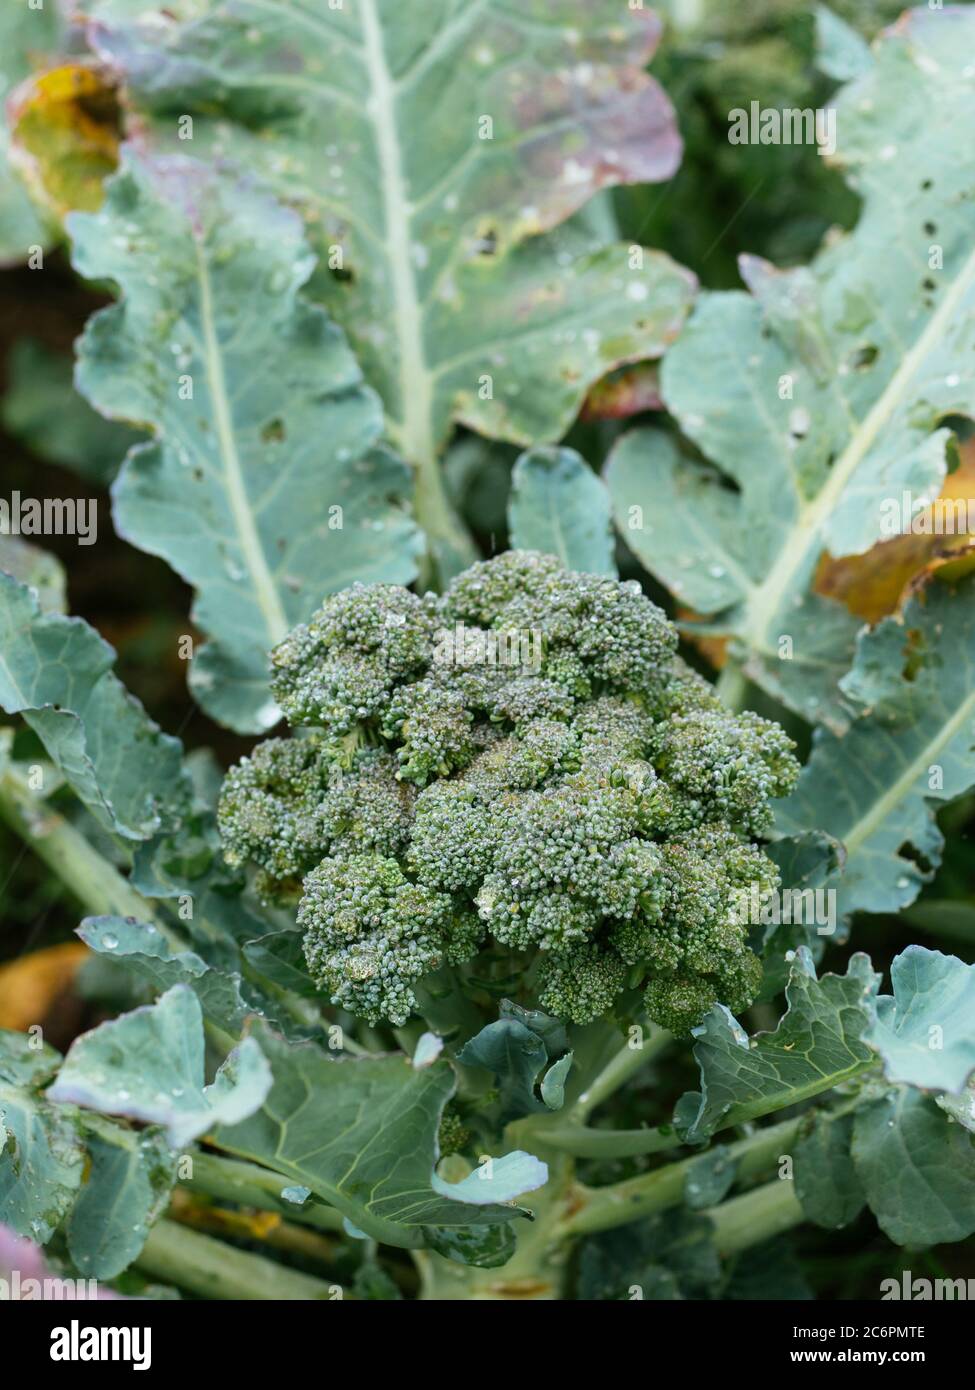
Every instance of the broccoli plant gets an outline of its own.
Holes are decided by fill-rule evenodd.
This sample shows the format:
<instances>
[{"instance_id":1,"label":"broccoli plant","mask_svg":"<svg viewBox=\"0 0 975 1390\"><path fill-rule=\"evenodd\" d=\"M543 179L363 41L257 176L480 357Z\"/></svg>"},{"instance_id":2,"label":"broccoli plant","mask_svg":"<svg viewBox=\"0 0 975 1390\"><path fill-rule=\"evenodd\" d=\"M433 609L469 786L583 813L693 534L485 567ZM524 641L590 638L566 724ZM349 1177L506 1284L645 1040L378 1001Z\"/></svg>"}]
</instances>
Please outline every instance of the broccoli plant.
<instances>
[{"instance_id":1,"label":"broccoli plant","mask_svg":"<svg viewBox=\"0 0 975 1390\"><path fill-rule=\"evenodd\" d=\"M663 5L665 20L622 0L343 0L78 0L69 19L44 6L3 19L0 257L49 276L42 339L13 345L1 409L18 485L0 509L0 853L10 860L0 967L0 1225L40 1247L51 1270L148 1297L479 1300L873 1297L909 1256L939 1269L939 1245L975 1237L975 908L966 856L975 810L975 510L947 537L937 521L975 487L971 355L975 334L975 160L949 133L975 111L972 9L919 9L878 33L888 0L831 11L788 0L731 26L718 5ZM725 139L726 107L750 107L751 87L834 114L833 147L767 151ZM76 553L63 468L97 494ZM752 176L779 182L767 207Z\"/></svg>"},{"instance_id":2,"label":"broccoli plant","mask_svg":"<svg viewBox=\"0 0 975 1390\"><path fill-rule=\"evenodd\" d=\"M483 976L516 977L523 1004L580 1025L642 1005L654 1023L685 1036L719 1000L740 1011L753 1001L762 973L737 906L755 891L763 901L778 885L779 872L754 841L772 823L770 800L793 790L800 768L781 728L755 714L732 715L676 654L677 630L636 584L568 571L553 556L513 550L461 573L442 594L419 597L395 586L356 586L330 599L271 653L274 693L295 735L266 741L227 775L217 811L225 856L235 866L254 864L264 898L294 904L310 977L332 1002L369 1022L403 1025L430 995L428 977L440 971L450 991L477 998Z\"/></svg>"}]
</instances>

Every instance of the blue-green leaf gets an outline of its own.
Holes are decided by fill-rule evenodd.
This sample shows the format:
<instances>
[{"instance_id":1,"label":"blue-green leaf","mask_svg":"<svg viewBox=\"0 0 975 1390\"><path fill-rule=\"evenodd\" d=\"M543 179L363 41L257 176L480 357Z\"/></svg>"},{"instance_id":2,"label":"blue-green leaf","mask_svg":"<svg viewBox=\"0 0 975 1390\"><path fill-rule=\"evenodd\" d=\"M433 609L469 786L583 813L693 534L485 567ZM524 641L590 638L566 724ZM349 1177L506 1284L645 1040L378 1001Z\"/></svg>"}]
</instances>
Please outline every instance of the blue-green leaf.
<instances>
[{"instance_id":1,"label":"blue-green leaf","mask_svg":"<svg viewBox=\"0 0 975 1390\"><path fill-rule=\"evenodd\" d=\"M868 43L857 30L824 5L818 4L815 10L816 40L816 63L818 68L828 76L838 81L846 81L859 77L869 70L873 61Z\"/></svg>"},{"instance_id":2,"label":"blue-green leaf","mask_svg":"<svg viewBox=\"0 0 975 1390\"><path fill-rule=\"evenodd\" d=\"M508 506L509 533L512 547L556 555L569 570L616 576L609 499L605 487L577 452L568 448L538 447L522 455L516 463L512 477L512 490Z\"/></svg>"},{"instance_id":3,"label":"blue-green leaf","mask_svg":"<svg viewBox=\"0 0 975 1390\"><path fill-rule=\"evenodd\" d=\"M488 1160L459 1182L447 1182L434 1172L430 1183L434 1191L455 1201L463 1201L477 1206L509 1202L544 1185L548 1178L547 1166L531 1154L517 1150Z\"/></svg>"},{"instance_id":4,"label":"blue-green leaf","mask_svg":"<svg viewBox=\"0 0 975 1390\"><path fill-rule=\"evenodd\" d=\"M975 1143L970 1133L960 1125L950 1123L931 1097L905 1086L856 1113L852 1151L858 1176L881 1229L897 1244L924 1245L963 1239L975 1230Z\"/></svg>"},{"instance_id":5,"label":"blue-green leaf","mask_svg":"<svg viewBox=\"0 0 975 1390\"><path fill-rule=\"evenodd\" d=\"M56 1049L38 1039L37 1035L14 1030L0 1029L0 1081L20 1086L35 1087L40 1086L54 1075L62 1059Z\"/></svg>"},{"instance_id":6,"label":"blue-green leaf","mask_svg":"<svg viewBox=\"0 0 975 1390\"><path fill-rule=\"evenodd\" d=\"M838 1229L851 1223L863 1208L865 1197L851 1154L854 1117L850 1114L832 1114L827 1111L811 1111L804 1121L793 1149L795 1190L807 1219L827 1229Z\"/></svg>"},{"instance_id":7,"label":"blue-green leaf","mask_svg":"<svg viewBox=\"0 0 975 1390\"><path fill-rule=\"evenodd\" d=\"M269 728L280 717L268 690L267 652L298 622L307 619L325 595L353 581L410 581L421 539L405 508L411 480L404 465L379 445L384 423L379 399L363 385L360 370L340 330L298 293L315 264L297 217L241 176L178 155L151 161L128 151L99 211L69 218L76 267L87 277L115 279L123 299L91 319L80 343L77 378L80 390L105 415L151 426L156 440L131 452L113 489L115 521L121 535L167 560L197 590L193 617L212 639L191 664L192 689L210 714L237 730L254 732Z\"/></svg>"},{"instance_id":8,"label":"blue-green leaf","mask_svg":"<svg viewBox=\"0 0 975 1390\"><path fill-rule=\"evenodd\" d=\"M975 712L975 583L968 579L955 590L940 584L929 585L922 601L913 599L899 619L889 619L861 640L847 689L861 694L869 688L874 702L841 739L824 732L816 742L795 792L776 807L777 831L793 835L816 827L843 842L847 857L841 873L831 875L826 886L835 890L841 918L855 911L896 912L913 901L940 861L943 839L934 816L939 806L975 785L975 742L971 733Z\"/></svg>"},{"instance_id":9,"label":"blue-green leaf","mask_svg":"<svg viewBox=\"0 0 975 1390\"><path fill-rule=\"evenodd\" d=\"M186 808L190 787L182 769L180 743L159 730L111 671L115 651L83 620L40 611L35 593L0 573L0 704L9 713L21 713L41 739L48 753L83 802L105 828L129 840L147 839L156 832L169 810Z\"/></svg>"},{"instance_id":10,"label":"blue-green leaf","mask_svg":"<svg viewBox=\"0 0 975 1390\"><path fill-rule=\"evenodd\" d=\"M67 1244L74 1263L85 1278L110 1279L122 1272L140 1253L152 1224L167 1206L176 1174L177 1157L161 1132L150 1129L139 1132L114 1124L97 1115L86 1115L82 1123L89 1163L86 1180L79 1192L66 1225Z\"/></svg>"},{"instance_id":11,"label":"blue-green leaf","mask_svg":"<svg viewBox=\"0 0 975 1390\"><path fill-rule=\"evenodd\" d=\"M57 1078L47 1093L52 1101L70 1102L111 1115L119 1115L164 1126L171 1146L178 1149L221 1122L233 1123L245 1118L261 1105L271 1087L271 1071L256 1041L250 1036L231 1052L209 1087L204 1084L204 1040L201 1005L188 985L176 984L153 1005L139 1008L101 1025L74 1040Z\"/></svg>"},{"instance_id":12,"label":"blue-green leaf","mask_svg":"<svg viewBox=\"0 0 975 1390\"><path fill-rule=\"evenodd\" d=\"M72 1204L83 1178L85 1152L79 1136L74 1113L53 1105L24 1088L0 1082L0 1125L4 1132L4 1141L0 1151L0 1220L21 1235L42 1244L48 1241Z\"/></svg>"},{"instance_id":13,"label":"blue-green leaf","mask_svg":"<svg viewBox=\"0 0 975 1390\"><path fill-rule=\"evenodd\" d=\"M561 0L558 6L479 0L478 4L397 5L374 0L329 6L237 0L229 10L220 0L84 0L95 44L145 114L141 139L174 146L172 111L193 113L194 148L220 153L262 178L306 216L323 268L314 286L349 333L368 376L384 396L393 439L412 463L432 463L457 419L482 433L526 445L559 439L577 413L590 385L618 362L659 356L681 327L694 280L665 256L602 240L567 220L602 187L668 178L677 165L681 146L672 105L645 69L662 27L654 14L609 0ZM344 277L330 273L338 252Z\"/></svg>"},{"instance_id":14,"label":"blue-green leaf","mask_svg":"<svg viewBox=\"0 0 975 1390\"><path fill-rule=\"evenodd\" d=\"M248 1013L257 1011L254 1003L243 995L244 986L239 972L228 973L213 968L194 951L173 951L159 927L114 915L85 919L77 931L78 936L92 950L123 965L162 993L176 984L187 984L197 997L205 1017L232 1034L238 1033Z\"/></svg>"},{"instance_id":15,"label":"blue-green leaf","mask_svg":"<svg viewBox=\"0 0 975 1390\"><path fill-rule=\"evenodd\" d=\"M420 1248L425 1244L425 1228L500 1224L525 1213L519 1208L494 1201L484 1204L458 1198L453 1187L434 1190L433 1179L441 1115L456 1086L452 1068L444 1058L417 1070L406 1057L394 1055L365 1058L340 1057L310 1043L291 1045L260 1024L253 1030L274 1070L274 1085L262 1108L239 1124L220 1126L213 1139L219 1148L274 1168L291 1182L305 1186L373 1239L401 1247Z\"/></svg>"},{"instance_id":16,"label":"blue-green leaf","mask_svg":"<svg viewBox=\"0 0 975 1390\"><path fill-rule=\"evenodd\" d=\"M861 1039L873 1016L874 999L881 977L872 970L869 958L859 952L850 959L846 976L827 974L818 980L807 949L799 948L786 994L788 1008L774 1032L759 1033L751 1040L726 1008L716 1005L697 1030L694 1054L701 1071L701 1099L687 1134L691 1142L718 1129L747 1121L810 1098L869 1068L875 1056ZM686 1110L681 1112L682 1124L689 1118Z\"/></svg>"},{"instance_id":17,"label":"blue-green leaf","mask_svg":"<svg viewBox=\"0 0 975 1390\"><path fill-rule=\"evenodd\" d=\"M684 1203L692 1210L706 1209L719 1203L730 1189L735 1180L736 1164L728 1146L718 1144L691 1162L687 1170L684 1183Z\"/></svg>"},{"instance_id":18,"label":"blue-green leaf","mask_svg":"<svg viewBox=\"0 0 975 1390\"><path fill-rule=\"evenodd\" d=\"M975 1072L975 967L950 956L912 944L894 959L890 971L894 997L882 996L877 1001L876 1017L863 1039L882 1056L887 1079L927 1090L962 1094L970 1076Z\"/></svg>"},{"instance_id":19,"label":"blue-green leaf","mask_svg":"<svg viewBox=\"0 0 975 1390\"><path fill-rule=\"evenodd\" d=\"M640 530L620 532L662 582L696 597L712 636L729 638L728 656L754 681L805 718L843 733L852 713L837 681L849 666L859 621L842 605L813 593L821 557L859 555L887 534L890 502L908 491L918 502L938 496L948 470L951 416L972 417L975 350L975 155L943 139L942 130L975 118L975 86L969 56L975 43L975 15L969 5L934 11L921 6L877 39L868 68L838 94L835 105L836 161L863 202L855 230L829 238L809 266L782 270L755 257L742 257L740 273L749 290L705 294L661 365L663 401L708 463L685 457L678 473L668 446L626 442L627 459L609 470L617 518L639 505L654 527L649 541ZM686 547L667 527L695 526L694 547ZM729 489L716 486L712 467L720 468Z\"/></svg>"}]
</instances>

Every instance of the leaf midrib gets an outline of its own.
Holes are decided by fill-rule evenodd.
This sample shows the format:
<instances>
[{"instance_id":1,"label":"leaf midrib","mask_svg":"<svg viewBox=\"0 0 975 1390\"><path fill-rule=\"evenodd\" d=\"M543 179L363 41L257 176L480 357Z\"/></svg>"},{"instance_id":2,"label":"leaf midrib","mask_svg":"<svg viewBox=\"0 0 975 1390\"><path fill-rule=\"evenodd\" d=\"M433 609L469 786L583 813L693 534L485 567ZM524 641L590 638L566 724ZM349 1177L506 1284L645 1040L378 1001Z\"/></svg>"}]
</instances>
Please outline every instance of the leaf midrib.
<instances>
[{"instance_id":1,"label":"leaf midrib","mask_svg":"<svg viewBox=\"0 0 975 1390\"><path fill-rule=\"evenodd\" d=\"M929 764L931 760L956 734L975 710L975 690L973 690L938 731L908 763L904 771L864 816L857 821L843 840L849 857L867 839L886 818L890 810L900 802Z\"/></svg>"},{"instance_id":2,"label":"leaf midrib","mask_svg":"<svg viewBox=\"0 0 975 1390\"><path fill-rule=\"evenodd\" d=\"M819 493L800 510L792 528L784 537L777 561L754 596L745 628L738 634L753 648L768 644L772 624L781 610L784 598L792 591L797 575L801 575L822 549L821 525L830 515L848 483L901 402L908 387L930 351L946 328L958 306L975 281L975 255L973 251L927 324L829 472Z\"/></svg>"},{"instance_id":3,"label":"leaf midrib","mask_svg":"<svg viewBox=\"0 0 975 1390\"><path fill-rule=\"evenodd\" d=\"M254 594L264 619L268 637L267 647L276 646L286 635L290 626L266 558L254 520L235 437L220 347L216 332L210 275L200 241L194 238L200 296L200 315L207 376L213 408L221 465L233 521L247 569L251 576Z\"/></svg>"},{"instance_id":4,"label":"leaf midrib","mask_svg":"<svg viewBox=\"0 0 975 1390\"><path fill-rule=\"evenodd\" d=\"M371 91L367 114L374 130L379 164L388 255L392 284L394 329L397 342L396 372L399 384L399 441L408 459L415 464L431 460L435 452L432 418L432 389L425 351L420 301L411 258L411 212L396 119L396 87L386 56L377 0L360 0L365 65Z\"/></svg>"}]
</instances>

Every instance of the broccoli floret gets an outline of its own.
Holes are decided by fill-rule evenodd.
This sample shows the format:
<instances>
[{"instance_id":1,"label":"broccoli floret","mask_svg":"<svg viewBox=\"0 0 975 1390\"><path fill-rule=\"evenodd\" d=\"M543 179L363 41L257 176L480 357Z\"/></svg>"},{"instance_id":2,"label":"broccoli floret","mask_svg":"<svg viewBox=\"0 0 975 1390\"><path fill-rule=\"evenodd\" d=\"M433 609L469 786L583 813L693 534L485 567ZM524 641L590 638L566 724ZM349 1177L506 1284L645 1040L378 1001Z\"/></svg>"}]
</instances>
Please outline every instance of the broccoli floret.
<instances>
[{"instance_id":1,"label":"broccoli floret","mask_svg":"<svg viewBox=\"0 0 975 1390\"><path fill-rule=\"evenodd\" d=\"M751 834L761 833L771 822L770 798L788 795L793 790L799 771L793 755L794 744L779 726L749 711L734 717L722 709L700 709L672 717L662 729L655 765L665 778L681 792L702 806L708 819L726 821Z\"/></svg>"},{"instance_id":2,"label":"broccoli floret","mask_svg":"<svg viewBox=\"0 0 975 1390\"><path fill-rule=\"evenodd\" d=\"M383 709L397 681L422 673L429 664L436 621L436 606L395 585L356 585L328 599L307 625L298 626L272 651L272 692L290 724L326 728L333 737L342 735Z\"/></svg>"},{"instance_id":3,"label":"broccoli floret","mask_svg":"<svg viewBox=\"0 0 975 1390\"><path fill-rule=\"evenodd\" d=\"M547 955L543 960L539 978L539 1001L545 1011L578 1024L585 1024L610 1011L614 1002L626 984L626 968L619 958L591 943L570 952Z\"/></svg>"},{"instance_id":4,"label":"broccoli floret","mask_svg":"<svg viewBox=\"0 0 975 1390\"><path fill-rule=\"evenodd\" d=\"M448 1103L441 1118L437 1140L440 1158L464 1151L473 1140L474 1136L473 1131L465 1124L461 1114L452 1103Z\"/></svg>"},{"instance_id":5,"label":"broccoli floret","mask_svg":"<svg viewBox=\"0 0 975 1390\"><path fill-rule=\"evenodd\" d=\"M643 987L652 1018L684 1033L717 1001L741 1009L755 993L760 966L747 947L748 907L777 887L776 869L753 840L769 826L769 800L792 790L798 769L788 737L759 716L726 712L711 686L676 658L676 630L636 584L566 571L552 556L511 552L466 570L440 598L386 585L356 586L331 598L272 653L274 695L299 736L268 740L227 774L218 814L226 856L235 865L251 865L259 884L280 899L294 892L310 976L333 1002L371 1021L403 1022L417 1006L415 984L434 971L472 961L487 941L489 952L469 968L471 988L489 988L499 967L506 982L520 970L526 1003L579 1023L612 1011L622 991Z\"/></svg>"},{"instance_id":6,"label":"broccoli floret","mask_svg":"<svg viewBox=\"0 0 975 1390\"><path fill-rule=\"evenodd\" d=\"M417 799L411 837L406 856L407 870L428 887L454 893L475 892L490 867L493 850L493 812L465 781L436 781L421 792Z\"/></svg>"},{"instance_id":7,"label":"broccoli floret","mask_svg":"<svg viewBox=\"0 0 975 1390\"><path fill-rule=\"evenodd\" d=\"M670 974L662 973L647 982L644 992L644 1006L650 1019L679 1037L685 1037L701 1023L715 1003L723 1003L734 1013L738 1013L751 1003L759 989L762 973L761 961L749 951L744 949L726 960L719 971L708 975L696 974L689 970L682 970Z\"/></svg>"},{"instance_id":8,"label":"broccoli floret","mask_svg":"<svg viewBox=\"0 0 975 1390\"><path fill-rule=\"evenodd\" d=\"M529 551L510 551L492 560L475 564L452 581L446 595L446 609L454 620L467 621L494 627L497 619L508 604L518 596L538 593L548 580L563 573L562 566L555 557Z\"/></svg>"},{"instance_id":9,"label":"broccoli floret","mask_svg":"<svg viewBox=\"0 0 975 1390\"><path fill-rule=\"evenodd\" d=\"M679 1037L685 1037L700 1023L717 1001L714 985L701 977L692 975L663 974L649 981L644 992L644 1006L650 1020Z\"/></svg>"},{"instance_id":10,"label":"broccoli floret","mask_svg":"<svg viewBox=\"0 0 975 1390\"><path fill-rule=\"evenodd\" d=\"M382 719L381 732L391 743L399 745L400 776L422 786L434 776L446 777L451 772L466 765L474 755L475 747L471 737L472 714L466 707L461 693L430 680L426 680L399 688L389 700Z\"/></svg>"},{"instance_id":11,"label":"broccoli floret","mask_svg":"<svg viewBox=\"0 0 975 1390\"><path fill-rule=\"evenodd\" d=\"M417 1003L410 984L439 967L444 959L443 931L451 915L452 899L408 882L395 859L358 854L347 859L327 858L305 878L304 892L298 911L298 924L304 931L304 951L311 978L340 1005L374 1023L384 1019L400 1025L411 1015Z\"/></svg>"},{"instance_id":12,"label":"broccoli floret","mask_svg":"<svg viewBox=\"0 0 975 1390\"><path fill-rule=\"evenodd\" d=\"M235 867L252 860L272 879L287 879L312 867L326 850L318 812L327 786L328 766L317 740L268 739L226 774L218 805L218 825L227 862Z\"/></svg>"}]
</instances>

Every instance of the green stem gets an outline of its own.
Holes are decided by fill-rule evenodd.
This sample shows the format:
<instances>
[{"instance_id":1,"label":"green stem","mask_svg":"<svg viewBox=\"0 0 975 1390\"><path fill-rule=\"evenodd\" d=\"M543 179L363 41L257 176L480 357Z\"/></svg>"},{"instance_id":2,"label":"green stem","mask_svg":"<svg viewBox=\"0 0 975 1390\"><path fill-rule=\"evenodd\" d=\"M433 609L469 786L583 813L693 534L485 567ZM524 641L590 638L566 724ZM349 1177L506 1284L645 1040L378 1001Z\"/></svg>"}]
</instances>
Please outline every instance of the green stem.
<instances>
[{"instance_id":1,"label":"green stem","mask_svg":"<svg viewBox=\"0 0 975 1390\"><path fill-rule=\"evenodd\" d=\"M425 446L415 459L414 511L417 521L427 535L428 557L421 567L420 588L442 587L455 575L481 558L466 527L452 506L444 488L441 467L435 454Z\"/></svg>"},{"instance_id":2,"label":"green stem","mask_svg":"<svg viewBox=\"0 0 975 1390\"><path fill-rule=\"evenodd\" d=\"M192 1177L182 1180L182 1186L215 1198L286 1215L289 1220L324 1231L339 1232L343 1230L343 1217L336 1209L317 1203L300 1206L281 1198L281 1189L294 1185L289 1178L249 1162L221 1157L205 1151L192 1154Z\"/></svg>"},{"instance_id":3,"label":"green stem","mask_svg":"<svg viewBox=\"0 0 975 1390\"><path fill-rule=\"evenodd\" d=\"M738 662L729 658L720 673L716 685L716 691L723 704L731 711L738 711L743 708L748 686L748 680Z\"/></svg>"},{"instance_id":4,"label":"green stem","mask_svg":"<svg viewBox=\"0 0 975 1390\"><path fill-rule=\"evenodd\" d=\"M568 1113L569 1120L582 1123L604 1101L614 1094L635 1074L665 1049L672 1040L671 1034L651 1024L647 1024L648 1034L643 1037L639 1046L622 1048L597 1075L579 1097L575 1104Z\"/></svg>"},{"instance_id":5,"label":"green stem","mask_svg":"<svg viewBox=\"0 0 975 1390\"><path fill-rule=\"evenodd\" d=\"M62 882L85 910L93 915L130 917L156 926L173 950L187 950L187 942L153 903L135 890L117 868L95 849L78 829L29 789L21 775L9 766L0 777L0 817ZM303 1023L322 1020L318 1011L287 991L259 976L263 987L273 994L296 1020ZM354 1055L370 1055L368 1050L347 1037L343 1049ZM238 1040L223 1032L219 1039L228 1051ZM217 1037L217 1030L211 1028L211 1036Z\"/></svg>"},{"instance_id":6,"label":"green stem","mask_svg":"<svg viewBox=\"0 0 975 1390\"><path fill-rule=\"evenodd\" d=\"M208 1299L251 1300L337 1300L343 1296L341 1286L288 1268L264 1257L247 1252L168 1220L162 1220L152 1229L136 1264L143 1273Z\"/></svg>"},{"instance_id":7,"label":"green stem","mask_svg":"<svg viewBox=\"0 0 975 1390\"><path fill-rule=\"evenodd\" d=\"M679 1204L683 1200L686 1177L699 1155L692 1156L616 1184L594 1189L578 1186L574 1193L573 1213L562 1223L563 1234L571 1236L591 1233L624 1224L659 1212ZM757 1176L773 1165L795 1136L801 1121L797 1118L764 1129L729 1146L729 1158L736 1163L737 1180L747 1180Z\"/></svg>"},{"instance_id":8,"label":"green stem","mask_svg":"<svg viewBox=\"0 0 975 1390\"><path fill-rule=\"evenodd\" d=\"M707 1212L714 1225L714 1242L720 1254L731 1255L776 1236L802 1222L804 1214L791 1180L776 1179L766 1185L734 1198Z\"/></svg>"},{"instance_id":9,"label":"green stem","mask_svg":"<svg viewBox=\"0 0 975 1390\"><path fill-rule=\"evenodd\" d=\"M72 824L32 793L18 774L9 767L0 778L0 817L61 880L82 906L94 914L130 917L156 925L171 943L183 949L184 943L148 900L134 890L121 873L100 854Z\"/></svg>"},{"instance_id":10,"label":"green stem","mask_svg":"<svg viewBox=\"0 0 975 1390\"><path fill-rule=\"evenodd\" d=\"M652 1154L680 1147L682 1140L675 1129L668 1125L651 1128L620 1130L590 1128L584 1125L567 1125L560 1128L548 1128L538 1132L545 1145L565 1153L581 1158L620 1157Z\"/></svg>"}]
</instances>

